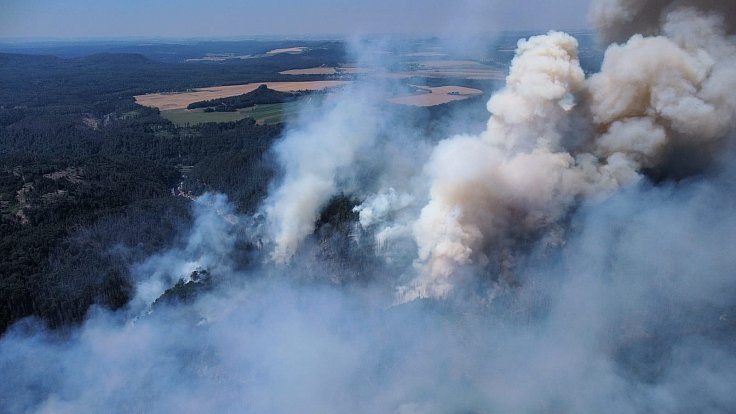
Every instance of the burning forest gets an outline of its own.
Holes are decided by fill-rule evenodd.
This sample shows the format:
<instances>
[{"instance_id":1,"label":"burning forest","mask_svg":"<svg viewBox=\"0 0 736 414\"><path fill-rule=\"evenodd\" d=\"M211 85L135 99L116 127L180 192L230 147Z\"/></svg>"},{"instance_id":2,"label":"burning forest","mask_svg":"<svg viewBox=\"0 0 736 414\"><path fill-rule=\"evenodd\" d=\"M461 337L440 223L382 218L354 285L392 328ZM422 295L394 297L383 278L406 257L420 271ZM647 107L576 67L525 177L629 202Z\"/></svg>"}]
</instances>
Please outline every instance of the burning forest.
<instances>
[{"instance_id":1,"label":"burning forest","mask_svg":"<svg viewBox=\"0 0 736 414\"><path fill-rule=\"evenodd\" d=\"M736 404L732 386L736 380L736 232L736 176L734 138L736 113L736 9L731 2L702 0L595 0L589 13L604 53L600 69L592 74L581 66L578 39L559 30L520 39L504 83L487 101L487 121L482 129L465 128L462 113L442 119L459 135L430 136L403 112L386 109L385 102L397 85L389 76L364 75L319 102L304 105L303 115L288 125L265 155L277 168L266 195L252 213L239 212L225 194L205 193L192 202L193 223L169 246L131 266L133 298L117 311L93 307L80 327L51 331L32 318L15 323L0 339L0 411L51 413L96 412L216 412L515 413L734 412ZM364 43L354 41L351 54L376 66L376 52Z\"/></svg>"}]
</instances>

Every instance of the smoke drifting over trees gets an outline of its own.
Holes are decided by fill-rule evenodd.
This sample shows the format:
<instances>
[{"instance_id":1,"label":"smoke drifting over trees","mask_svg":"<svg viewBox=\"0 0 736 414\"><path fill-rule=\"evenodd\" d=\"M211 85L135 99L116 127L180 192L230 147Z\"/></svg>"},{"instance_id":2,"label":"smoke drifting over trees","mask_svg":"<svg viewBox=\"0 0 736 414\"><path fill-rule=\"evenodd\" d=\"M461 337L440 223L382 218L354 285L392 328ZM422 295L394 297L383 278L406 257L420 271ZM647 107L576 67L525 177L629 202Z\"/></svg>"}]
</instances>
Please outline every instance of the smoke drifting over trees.
<instances>
[{"instance_id":1,"label":"smoke drifting over trees","mask_svg":"<svg viewBox=\"0 0 736 414\"><path fill-rule=\"evenodd\" d=\"M389 412L394 413L515 412L519 413L732 412L736 407L731 385L736 381L736 257L729 252L736 243L736 163L732 137L736 112L736 42L732 36L734 7L721 1L599 1L593 4L592 17L608 47L600 72L586 78L578 60L577 40L559 31L520 41L505 87L488 101L489 119L485 131L435 140L420 136L408 120L399 119L382 108L381 91L392 84L360 82L321 105L318 118L306 117L287 130L271 152L282 168L261 208L252 216L237 216L224 196L206 195L194 202L194 225L176 245L134 266L137 293L127 308L114 312L94 309L83 326L65 334L43 330L30 319L15 325L0 341L0 412ZM191 303L152 303L179 280L208 285ZM326 214L324 208L339 197L338 211ZM361 276L357 282L345 276L356 270ZM345 200L354 201L354 209L345 212Z\"/></svg>"}]
</instances>

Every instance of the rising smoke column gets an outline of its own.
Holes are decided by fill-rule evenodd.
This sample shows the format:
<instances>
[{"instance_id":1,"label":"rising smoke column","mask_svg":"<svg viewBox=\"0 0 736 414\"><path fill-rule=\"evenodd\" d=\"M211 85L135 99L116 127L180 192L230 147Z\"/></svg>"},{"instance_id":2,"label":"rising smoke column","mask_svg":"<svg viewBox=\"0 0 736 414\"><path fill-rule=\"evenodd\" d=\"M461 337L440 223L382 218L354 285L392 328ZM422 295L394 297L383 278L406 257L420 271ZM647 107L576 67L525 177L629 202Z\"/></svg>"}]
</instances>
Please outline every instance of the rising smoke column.
<instances>
[{"instance_id":1,"label":"rising smoke column","mask_svg":"<svg viewBox=\"0 0 736 414\"><path fill-rule=\"evenodd\" d=\"M663 16L659 35L647 37L636 34L623 45L613 44L606 52L601 72L591 77L588 87L591 98L590 108L596 128L603 133L598 139L596 152L601 156L621 151L643 167L670 170L689 169L687 163L697 164L709 160L733 127L736 110L736 97L733 93L736 83L736 45L728 33L723 16L690 8L678 8Z\"/></svg>"},{"instance_id":2,"label":"rising smoke column","mask_svg":"<svg viewBox=\"0 0 736 414\"><path fill-rule=\"evenodd\" d=\"M700 12L709 12L720 16L724 21L727 32L732 33L736 24L736 3L726 0L594 0L590 12L590 18L603 42L608 43L625 41L635 34L640 34L646 36L657 35L661 33L663 19L674 10L687 8Z\"/></svg>"},{"instance_id":3,"label":"rising smoke column","mask_svg":"<svg viewBox=\"0 0 736 414\"><path fill-rule=\"evenodd\" d=\"M440 301L379 309L358 290L293 282L298 265L276 278L268 262L262 278L254 271L231 278L239 283L196 296L194 305L167 303L130 325L116 313L95 309L81 327L62 337L25 321L0 338L0 412L50 413L109 412L386 413L506 412L515 413L731 413L735 408L736 359L733 348L736 288L736 257L728 251L736 239L736 166L732 150L711 176L651 187L644 182L618 192L601 203L587 203L572 215L577 231L571 232L557 257L536 257L518 269L529 282L503 294L515 301L499 301L502 309L460 301ZM537 81L535 89L509 82L509 87L493 101L491 126L480 136L457 137L439 144L427 169L432 181L432 204L452 203L458 219L445 228L477 229L476 238L457 239L471 250L465 263L482 264L482 258L510 240L543 231L580 198L607 193L637 177L636 169L661 167L671 147L684 143L719 148L729 127L729 92L716 91L717 79L730 80L730 71L713 49L684 46L698 38L730 45L728 37L683 35L664 29L690 14L684 25L701 24L701 34L724 32L715 18L696 10L671 11L661 35L637 38L609 50L603 72L581 85L571 37L557 33L523 42L513 73L529 68L520 82ZM217 196L198 201L196 225L184 245L159 254L134 269L159 285L192 265L221 266L215 272L237 272L227 266L236 234L227 213L235 209ZM672 90L723 113L725 118L701 131L675 125L676 117L655 97ZM412 203L401 191L384 190L361 210L362 224L369 226ZM452 288L459 263L448 255L449 274L432 278L432 255L420 264L426 272L409 293L435 295ZM619 70L640 69L650 53L672 53L687 66L659 66L625 76ZM333 181L338 191L344 160L320 170L305 164L304 171ZM360 154L360 144L354 152L312 148L305 155ZM443 195L455 185L463 189L473 203ZM304 142L340 144L341 140L321 140L316 127ZM623 95L603 105L606 90ZM688 70L711 60L704 73ZM528 117L513 118L529 103ZM658 47L638 48L652 38ZM536 62L560 71L540 71ZM590 131L580 139L564 138ZM578 130L580 119L589 123Z\"/></svg>"},{"instance_id":4,"label":"rising smoke column","mask_svg":"<svg viewBox=\"0 0 736 414\"><path fill-rule=\"evenodd\" d=\"M534 37L520 43L508 77L506 88L489 101L488 108L492 115L487 130L479 136L460 136L439 143L427 168L432 183L430 200L415 224L414 233L419 249L421 275L401 293L403 301L420 297L444 297L452 288L454 275L459 266L486 261L483 252L488 248L501 250L515 234L526 234L543 229L559 220L580 195L616 188L619 184L633 181L637 177L632 172L628 161L616 155L606 164L600 164L590 156L575 157L564 148L562 143L577 97L585 88L585 77L577 58L577 41L566 33L552 32L547 35Z\"/></svg>"},{"instance_id":5,"label":"rising smoke column","mask_svg":"<svg viewBox=\"0 0 736 414\"><path fill-rule=\"evenodd\" d=\"M284 171L284 175L279 184L269 195L262 208L269 222L269 234L274 245L272 259L278 263L289 261L304 238L313 232L321 210L330 199L340 191L339 172L349 167L355 159L358 152L371 146L376 136L378 117L369 97L362 92L351 89L342 93L334 99L339 103L323 108L326 114L288 132L275 148L276 155Z\"/></svg>"},{"instance_id":6,"label":"rising smoke column","mask_svg":"<svg viewBox=\"0 0 736 414\"><path fill-rule=\"evenodd\" d=\"M419 275L410 285L399 289L399 300L404 301L422 297L444 297L451 291L462 265L484 265L492 254L502 265L516 241L536 237L559 221L578 200L609 194L621 186L638 181L643 168L664 175L680 176L701 170L713 157L733 128L736 111L736 48L731 35L734 6L726 2L600 1L595 4L592 14L604 40L626 36L625 28L636 28L651 36L635 34L624 44L612 44L606 52L601 72L586 80L577 60L577 42L568 35L555 32L520 42L505 88L488 102L491 115L487 130L479 136L460 136L439 143L426 169L431 181L430 200L414 225L414 236L419 248ZM565 142L583 142L574 148L565 148Z\"/></svg>"},{"instance_id":7,"label":"rising smoke column","mask_svg":"<svg viewBox=\"0 0 736 414\"><path fill-rule=\"evenodd\" d=\"M489 100L488 108L492 115L485 131L477 136L458 136L438 143L424 169L430 194L423 196L412 190L410 203L429 200L416 216L406 221L407 202L379 203L392 188L381 188L358 209L364 229L368 224L384 230L376 236L378 243L412 234L417 246L417 278L399 289L400 302L421 297L445 297L451 290L464 266L480 266L486 272L513 278L513 257L520 244L543 238L553 243L564 243L564 227L559 223L579 202L606 196L624 186L638 181L644 173L657 178L683 177L702 170L712 160L733 128L736 110L736 47L732 38L734 6L722 1L658 1L600 0L593 4L592 17L603 41L627 41L608 46L600 72L586 79L578 61L577 42L569 35L555 32L521 41L504 89ZM273 244L272 260L283 263L291 258L304 238L313 232L319 213L332 196L349 190L342 181L346 175L357 174L356 156L372 145L381 129L375 122L376 113L360 91L344 92L339 103L317 121L289 132L275 150L285 173L262 208L268 220L270 238ZM402 221L393 219L402 208Z\"/></svg>"}]
</instances>

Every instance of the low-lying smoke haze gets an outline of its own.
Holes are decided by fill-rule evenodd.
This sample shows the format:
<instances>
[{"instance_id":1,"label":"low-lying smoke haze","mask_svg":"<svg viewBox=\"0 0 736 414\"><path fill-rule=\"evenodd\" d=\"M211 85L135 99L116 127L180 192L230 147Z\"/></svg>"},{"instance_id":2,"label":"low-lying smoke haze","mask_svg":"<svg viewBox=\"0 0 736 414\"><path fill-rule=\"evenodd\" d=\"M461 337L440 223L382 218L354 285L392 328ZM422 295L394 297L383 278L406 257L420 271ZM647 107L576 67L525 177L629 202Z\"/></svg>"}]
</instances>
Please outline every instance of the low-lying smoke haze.
<instances>
[{"instance_id":1,"label":"low-lying smoke haze","mask_svg":"<svg viewBox=\"0 0 736 414\"><path fill-rule=\"evenodd\" d=\"M736 173L734 133L736 114L736 46L731 5L712 1L658 1L594 0L591 15L606 52L599 72L585 75L576 38L559 30L520 40L505 83L488 101L489 118L483 131L472 131L462 113L452 114L435 131L462 131L459 135L425 136L414 119L403 119L384 106L386 92L398 87L391 79L366 77L309 108L287 128L269 154L280 167L266 198L253 215L238 215L225 195L205 194L192 203L194 222L173 245L133 266L137 294L122 311L92 310L83 325L63 332L49 331L32 318L17 323L0 340L0 411L51 413L105 412L388 413L728 413L736 410L736 269ZM181 280L204 287L187 303L156 299ZM324 221L325 209L342 197L356 218L341 226ZM379 63L382 44L355 41L350 51L361 61ZM248 264L241 267L233 257L246 254Z\"/></svg>"}]
</instances>

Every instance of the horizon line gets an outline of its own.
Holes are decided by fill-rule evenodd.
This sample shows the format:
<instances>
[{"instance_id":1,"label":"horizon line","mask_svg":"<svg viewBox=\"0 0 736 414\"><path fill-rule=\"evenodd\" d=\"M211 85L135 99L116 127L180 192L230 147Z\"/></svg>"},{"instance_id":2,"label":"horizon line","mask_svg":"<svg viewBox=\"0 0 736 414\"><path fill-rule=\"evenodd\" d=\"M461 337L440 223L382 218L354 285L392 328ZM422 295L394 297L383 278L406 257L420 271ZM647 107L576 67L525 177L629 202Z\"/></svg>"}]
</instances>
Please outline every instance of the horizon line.
<instances>
[{"instance_id":1,"label":"horizon line","mask_svg":"<svg viewBox=\"0 0 736 414\"><path fill-rule=\"evenodd\" d=\"M467 36L487 36L491 37L503 34L524 33L546 33L550 31L559 31L574 34L593 34L594 30L586 28L550 29L540 29L529 28L525 29L509 29L468 34L409 33L377 33L343 34L331 33L317 34L261 34L214 36L153 36L143 35L109 36L66 37L50 36L24 36L0 37L0 43L71 43L94 42L114 42L147 41L161 42L174 41L230 41L234 42L252 40L262 41L273 40L340 40L344 41L353 38L386 36L412 38L436 38L440 39Z\"/></svg>"}]
</instances>

